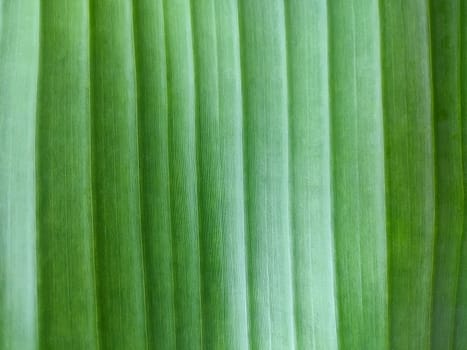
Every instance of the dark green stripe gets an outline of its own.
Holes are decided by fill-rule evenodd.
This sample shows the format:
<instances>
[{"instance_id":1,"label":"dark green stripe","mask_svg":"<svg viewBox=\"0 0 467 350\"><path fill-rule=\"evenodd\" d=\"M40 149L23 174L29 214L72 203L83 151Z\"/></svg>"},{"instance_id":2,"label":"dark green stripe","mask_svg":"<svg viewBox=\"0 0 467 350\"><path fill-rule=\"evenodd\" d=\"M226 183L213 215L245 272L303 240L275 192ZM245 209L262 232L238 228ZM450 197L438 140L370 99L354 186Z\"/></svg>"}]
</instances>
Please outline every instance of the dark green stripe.
<instances>
[{"instance_id":1,"label":"dark green stripe","mask_svg":"<svg viewBox=\"0 0 467 350\"><path fill-rule=\"evenodd\" d=\"M381 13L383 73L384 131L385 143L387 231L389 278L388 291L389 295L390 349L428 349L430 345L431 308L433 252L435 219L435 166L430 49L429 16L428 2L424 0L406 1L381 1L380 6Z\"/></svg>"},{"instance_id":2,"label":"dark green stripe","mask_svg":"<svg viewBox=\"0 0 467 350\"><path fill-rule=\"evenodd\" d=\"M144 349L147 345L143 255L141 241L141 228L138 144L137 102L132 22L133 18L131 2L123 0L98 0L91 3L91 59L92 145L94 225L96 245L96 259L99 325L101 346L105 349Z\"/></svg>"},{"instance_id":3,"label":"dark green stripe","mask_svg":"<svg viewBox=\"0 0 467 350\"><path fill-rule=\"evenodd\" d=\"M89 92L89 16L87 4L82 2L67 3L58 0L41 3L41 41L37 120L37 174L38 278L39 326L40 349L82 349L98 349L94 273L92 210L90 109Z\"/></svg>"},{"instance_id":4,"label":"dark green stripe","mask_svg":"<svg viewBox=\"0 0 467 350\"><path fill-rule=\"evenodd\" d=\"M433 291L432 331L431 335L432 343L432 349L452 349L454 342L455 319L457 292L458 271L460 259L464 209L462 151L462 135L460 115L460 47L459 32L460 26L459 1L447 1L431 0L431 32L432 46L434 121L436 149L436 194L436 231Z\"/></svg>"}]
</instances>

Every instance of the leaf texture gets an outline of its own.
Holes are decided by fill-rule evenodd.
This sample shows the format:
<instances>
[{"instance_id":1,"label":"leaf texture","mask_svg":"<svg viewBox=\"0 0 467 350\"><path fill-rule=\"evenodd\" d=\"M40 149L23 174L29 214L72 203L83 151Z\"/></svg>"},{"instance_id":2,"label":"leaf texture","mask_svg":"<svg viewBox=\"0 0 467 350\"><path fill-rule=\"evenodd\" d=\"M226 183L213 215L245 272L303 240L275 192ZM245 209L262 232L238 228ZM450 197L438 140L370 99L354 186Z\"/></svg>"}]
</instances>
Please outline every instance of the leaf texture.
<instances>
[{"instance_id":1,"label":"leaf texture","mask_svg":"<svg viewBox=\"0 0 467 350\"><path fill-rule=\"evenodd\" d=\"M309 0L112 0L62 1L0 0L0 349L465 349L467 345L467 237L465 233L466 143L465 103L466 3L460 0Z\"/></svg>"}]
</instances>

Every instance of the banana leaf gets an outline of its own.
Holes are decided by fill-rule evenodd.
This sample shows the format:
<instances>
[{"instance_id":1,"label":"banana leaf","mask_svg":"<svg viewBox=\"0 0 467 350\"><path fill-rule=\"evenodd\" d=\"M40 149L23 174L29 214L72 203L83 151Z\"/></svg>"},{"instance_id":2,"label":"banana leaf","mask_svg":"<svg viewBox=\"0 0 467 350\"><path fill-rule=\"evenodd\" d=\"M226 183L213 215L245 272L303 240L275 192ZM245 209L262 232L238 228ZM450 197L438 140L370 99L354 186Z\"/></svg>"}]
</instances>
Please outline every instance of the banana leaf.
<instances>
[{"instance_id":1,"label":"banana leaf","mask_svg":"<svg viewBox=\"0 0 467 350\"><path fill-rule=\"evenodd\" d=\"M467 107L467 1L457 0L0 0L0 350L66 349L294 349L467 350Z\"/></svg>"}]
</instances>

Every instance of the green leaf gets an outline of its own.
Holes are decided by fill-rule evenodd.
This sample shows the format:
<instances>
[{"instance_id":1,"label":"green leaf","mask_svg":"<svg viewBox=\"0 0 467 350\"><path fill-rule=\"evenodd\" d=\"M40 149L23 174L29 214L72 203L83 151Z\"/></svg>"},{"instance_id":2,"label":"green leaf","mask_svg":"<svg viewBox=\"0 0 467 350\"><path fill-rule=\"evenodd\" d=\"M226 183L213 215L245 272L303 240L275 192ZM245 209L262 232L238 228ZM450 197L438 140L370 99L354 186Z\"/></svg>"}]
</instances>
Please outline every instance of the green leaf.
<instances>
[{"instance_id":1,"label":"green leaf","mask_svg":"<svg viewBox=\"0 0 467 350\"><path fill-rule=\"evenodd\" d=\"M0 0L0 349L60 349L466 349L467 343L467 236L465 232L467 173L467 130L465 120L467 8L463 0L309 0L86 0Z\"/></svg>"}]
</instances>

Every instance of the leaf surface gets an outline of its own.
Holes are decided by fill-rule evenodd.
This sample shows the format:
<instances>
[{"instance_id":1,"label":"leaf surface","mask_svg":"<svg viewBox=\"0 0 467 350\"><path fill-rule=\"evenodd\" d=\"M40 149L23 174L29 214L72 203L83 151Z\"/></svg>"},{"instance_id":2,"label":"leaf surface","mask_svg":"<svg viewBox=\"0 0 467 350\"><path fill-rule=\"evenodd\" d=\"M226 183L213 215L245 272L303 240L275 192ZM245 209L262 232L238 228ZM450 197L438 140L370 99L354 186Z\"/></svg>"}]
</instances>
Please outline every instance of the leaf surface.
<instances>
[{"instance_id":1,"label":"leaf surface","mask_svg":"<svg viewBox=\"0 0 467 350\"><path fill-rule=\"evenodd\" d=\"M464 349L467 343L467 236L465 232L466 127L464 107L466 46L465 1L456 0L333 0L218 0L116 0L62 1L0 0L0 349Z\"/></svg>"}]
</instances>

